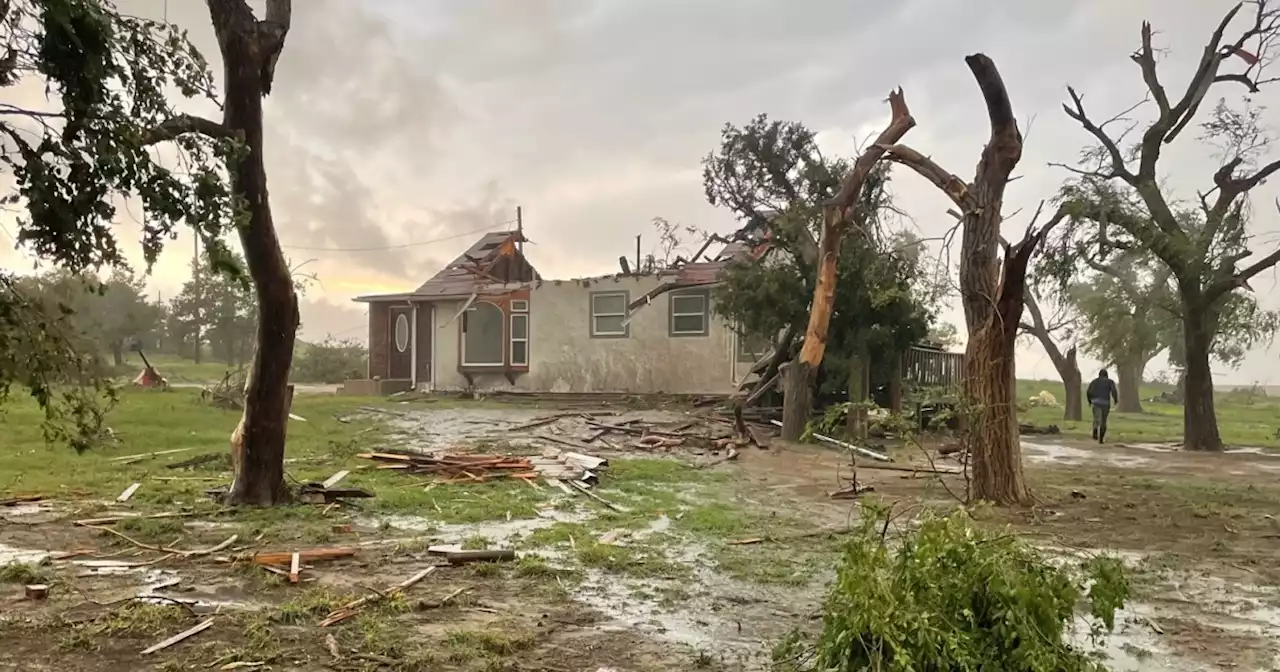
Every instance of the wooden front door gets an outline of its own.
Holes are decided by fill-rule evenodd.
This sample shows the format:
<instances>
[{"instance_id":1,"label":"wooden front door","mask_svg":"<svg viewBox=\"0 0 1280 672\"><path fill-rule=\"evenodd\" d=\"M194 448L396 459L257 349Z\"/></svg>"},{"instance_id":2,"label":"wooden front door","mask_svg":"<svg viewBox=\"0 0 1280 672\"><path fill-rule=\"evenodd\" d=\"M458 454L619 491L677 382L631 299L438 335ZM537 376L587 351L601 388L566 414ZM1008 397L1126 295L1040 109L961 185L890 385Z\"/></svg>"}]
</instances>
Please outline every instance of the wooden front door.
<instances>
[{"instance_id":1,"label":"wooden front door","mask_svg":"<svg viewBox=\"0 0 1280 672\"><path fill-rule=\"evenodd\" d=\"M388 372L387 378L393 380L407 380L411 378L413 338L412 321L413 317L412 308L407 306L394 306L389 309L390 324L388 329L389 347Z\"/></svg>"}]
</instances>

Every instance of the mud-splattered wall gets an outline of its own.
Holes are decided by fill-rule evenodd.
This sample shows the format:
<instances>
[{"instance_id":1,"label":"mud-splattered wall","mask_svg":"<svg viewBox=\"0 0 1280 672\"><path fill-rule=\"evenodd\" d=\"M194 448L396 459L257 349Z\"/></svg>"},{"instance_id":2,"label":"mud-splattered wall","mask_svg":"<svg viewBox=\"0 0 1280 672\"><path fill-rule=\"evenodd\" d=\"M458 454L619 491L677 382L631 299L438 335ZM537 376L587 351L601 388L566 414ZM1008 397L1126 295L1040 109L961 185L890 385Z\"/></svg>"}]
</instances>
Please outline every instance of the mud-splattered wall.
<instances>
[{"instance_id":1,"label":"mud-splattered wall","mask_svg":"<svg viewBox=\"0 0 1280 672\"><path fill-rule=\"evenodd\" d=\"M546 281L532 290L529 305L529 372L517 374L513 385L502 373L473 374L477 389L514 389L559 392L603 392L720 394L732 392L750 365L735 362L735 337L728 324L709 311L704 335L672 335L671 293L663 294L634 313L623 336L593 335L591 314L592 294L622 292L632 302L673 277L623 277L585 280ZM458 368L460 325L456 321L436 331L436 389L465 389L469 384ZM459 302L435 303L437 324L443 325L461 307Z\"/></svg>"}]
</instances>

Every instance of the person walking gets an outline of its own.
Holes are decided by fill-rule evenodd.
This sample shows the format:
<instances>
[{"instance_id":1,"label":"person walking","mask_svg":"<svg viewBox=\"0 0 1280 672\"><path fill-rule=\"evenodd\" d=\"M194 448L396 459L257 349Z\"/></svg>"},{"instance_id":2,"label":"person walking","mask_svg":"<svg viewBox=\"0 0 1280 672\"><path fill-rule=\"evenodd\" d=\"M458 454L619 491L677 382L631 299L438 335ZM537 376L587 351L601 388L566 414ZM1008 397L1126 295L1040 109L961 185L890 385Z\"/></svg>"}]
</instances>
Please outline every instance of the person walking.
<instances>
[{"instance_id":1,"label":"person walking","mask_svg":"<svg viewBox=\"0 0 1280 672\"><path fill-rule=\"evenodd\" d=\"M1107 421L1113 400L1118 404L1118 392L1115 382L1109 378L1106 370L1102 369L1099 373L1098 377L1091 381L1086 390L1086 398L1091 406L1092 414L1092 438L1100 443L1104 441L1107 429Z\"/></svg>"}]
</instances>

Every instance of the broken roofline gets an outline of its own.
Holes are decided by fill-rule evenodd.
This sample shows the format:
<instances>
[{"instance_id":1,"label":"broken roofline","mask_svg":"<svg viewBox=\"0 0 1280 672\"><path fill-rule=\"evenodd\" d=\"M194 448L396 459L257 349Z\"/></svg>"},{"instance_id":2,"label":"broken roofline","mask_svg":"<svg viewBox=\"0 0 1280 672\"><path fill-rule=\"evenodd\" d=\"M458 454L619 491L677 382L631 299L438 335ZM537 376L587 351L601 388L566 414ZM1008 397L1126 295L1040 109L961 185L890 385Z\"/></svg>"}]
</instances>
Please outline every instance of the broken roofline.
<instances>
[{"instance_id":1,"label":"broken roofline","mask_svg":"<svg viewBox=\"0 0 1280 672\"><path fill-rule=\"evenodd\" d=\"M500 296L524 290L535 289L547 283L558 285L564 283L596 283L609 280L620 281L627 279L656 278L671 277L672 281L663 283L643 297L632 302L631 308L645 303L663 293L677 289L705 287L720 283L718 277L699 279L680 279L679 269L667 269L653 272L626 274L612 274L569 279L538 280L529 282L478 284L469 292L440 294L409 292L358 296L351 300L358 303L419 303L437 301L451 301Z\"/></svg>"},{"instance_id":2,"label":"broken roofline","mask_svg":"<svg viewBox=\"0 0 1280 672\"><path fill-rule=\"evenodd\" d=\"M413 291L389 294L357 296L353 301L362 303L405 302L419 302L468 299L475 295L493 296L541 285L544 280L520 253L516 243L527 240L519 230L487 233L476 240L470 248ZM689 261L679 258L670 267L642 272L628 268L624 261L620 260L624 272L569 280L552 280L552 282L581 282L628 278L675 276L674 282L664 284L632 304L633 308L668 290L716 284L730 259L743 258L759 261L772 246L768 233L758 239L751 234L749 226L727 237L711 235ZM531 273L533 279L516 282L491 282L500 279L488 273L504 256L517 256ZM708 256L708 261L699 261L712 243L721 242L726 246L714 257Z\"/></svg>"}]
</instances>

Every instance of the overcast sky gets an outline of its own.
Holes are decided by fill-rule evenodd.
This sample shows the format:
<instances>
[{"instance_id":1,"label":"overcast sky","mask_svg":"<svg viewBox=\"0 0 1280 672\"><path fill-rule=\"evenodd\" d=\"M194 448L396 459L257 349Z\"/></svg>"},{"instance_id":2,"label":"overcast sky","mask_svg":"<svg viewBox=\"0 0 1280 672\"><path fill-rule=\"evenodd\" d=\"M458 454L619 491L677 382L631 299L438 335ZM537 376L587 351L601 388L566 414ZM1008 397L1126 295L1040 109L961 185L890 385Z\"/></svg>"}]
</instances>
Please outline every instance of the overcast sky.
<instances>
[{"instance_id":1,"label":"overcast sky","mask_svg":"<svg viewBox=\"0 0 1280 672\"><path fill-rule=\"evenodd\" d=\"M529 257L545 277L572 277L613 272L619 254L632 254L637 233L653 244L654 216L720 233L737 228L730 214L705 203L699 160L715 147L724 122L743 123L760 112L813 127L829 152L846 152L887 122L886 93L901 85L918 125L904 141L969 179L988 133L983 102L962 57L982 50L999 64L1028 140L1008 201L1007 235L1018 236L1038 201L1052 197L1066 174L1046 163L1072 160L1089 137L1060 110L1068 82L1084 94L1091 113L1103 120L1142 98L1139 70L1130 60L1144 17L1155 22L1164 84L1178 95L1211 29L1232 3L1221 0L1078 0L1067 2L904 0L895 3L860 0L440 0L299 0L267 110L267 161L273 210L292 261L310 260L323 285L310 289L302 306L303 337L364 337L364 309L350 302L352 295L411 289L471 243L472 233L514 218L516 204L523 206ZM915 174L897 170L893 189L922 236L937 236L949 226L948 201ZM1162 165L1168 181L1185 198L1209 184L1214 168L1189 132ZM168 17L191 31L193 40L220 69L204 0L168 0ZM171 296L186 278L193 241L184 234L165 252L150 283L153 292ZM1219 383L1280 383L1278 351L1254 351L1240 371L1217 370ZM1279 245L1276 183L1255 190L1257 246ZM1019 377L1056 377L1037 344L1019 351ZM1280 309L1275 274L1268 272L1252 283L1266 306ZM122 9L151 17L163 14L165 0L119 0ZM136 240L136 223L125 218L120 234ZM15 252L3 249L0 264L21 266ZM962 325L958 303L943 318ZM217 111L196 104L190 109L215 116Z\"/></svg>"}]
</instances>

